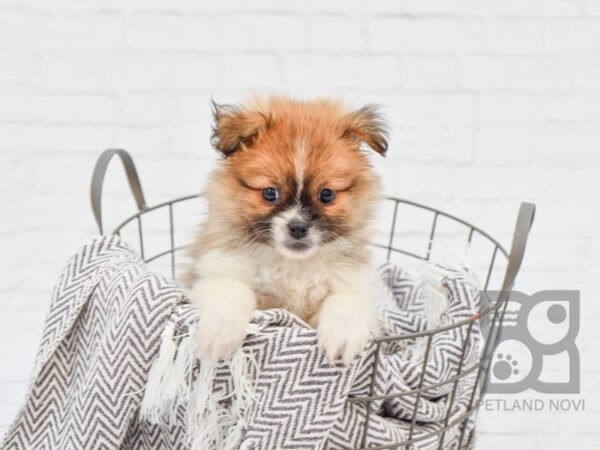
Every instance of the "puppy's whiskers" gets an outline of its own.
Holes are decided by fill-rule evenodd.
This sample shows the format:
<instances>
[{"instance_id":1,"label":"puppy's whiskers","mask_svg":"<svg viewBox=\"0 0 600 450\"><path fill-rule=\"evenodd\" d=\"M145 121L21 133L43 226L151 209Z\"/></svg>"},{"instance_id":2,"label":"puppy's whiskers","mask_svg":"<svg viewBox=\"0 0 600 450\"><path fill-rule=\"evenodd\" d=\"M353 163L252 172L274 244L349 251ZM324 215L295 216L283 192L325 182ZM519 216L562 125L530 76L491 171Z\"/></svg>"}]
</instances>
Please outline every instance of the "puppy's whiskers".
<instances>
[{"instance_id":1,"label":"puppy's whiskers","mask_svg":"<svg viewBox=\"0 0 600 450\"><path fill-rule=\"evenodd\" d=\"M269 232L270 230L270 222L266 221L261 221L256 223L261 225L257 227L247 227L247 234L240 239L240 243L246 243L247 245L251 245L257 243L262 238L267 238L270 240Z\"/></svg>"}]
</instances>

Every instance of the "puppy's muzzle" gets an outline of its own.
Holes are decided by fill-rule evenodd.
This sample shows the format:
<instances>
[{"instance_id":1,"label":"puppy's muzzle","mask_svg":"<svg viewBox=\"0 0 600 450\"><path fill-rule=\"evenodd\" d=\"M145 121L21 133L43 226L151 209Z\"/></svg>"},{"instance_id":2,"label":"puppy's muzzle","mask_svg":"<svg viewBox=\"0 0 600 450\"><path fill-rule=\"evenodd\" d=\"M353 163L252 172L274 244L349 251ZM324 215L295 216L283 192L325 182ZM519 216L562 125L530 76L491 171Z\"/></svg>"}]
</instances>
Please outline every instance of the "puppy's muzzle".
<instances>
[{"instance_id":1,"label":"puppy's muzzle","mask_svg":"<svg viewBox=\"0 0 600 450\"><path fill-rule=\"evenodd\" d=\"M297 240L301 240L307 236L309 228L309 224L303 220L294 219L289 222L287 226L289 234L291 237Z\"/></svg>"}]
</instances>

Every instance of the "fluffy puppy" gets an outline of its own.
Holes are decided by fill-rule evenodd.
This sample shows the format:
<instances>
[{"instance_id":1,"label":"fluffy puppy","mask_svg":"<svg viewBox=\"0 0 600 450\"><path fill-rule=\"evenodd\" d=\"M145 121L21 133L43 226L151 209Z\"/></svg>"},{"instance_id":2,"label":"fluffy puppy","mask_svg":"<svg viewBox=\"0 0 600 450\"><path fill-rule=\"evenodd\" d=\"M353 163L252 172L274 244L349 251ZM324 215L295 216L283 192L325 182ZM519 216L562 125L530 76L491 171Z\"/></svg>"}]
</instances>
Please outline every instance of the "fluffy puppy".
<instances>
[{"instance_id":1,"label":"fluffy puppy","mask_svg":"<svg viewBox=\"0 0 600 450\"><path fill-rule=\"evenodd\" d=\"M341 102L327 100L301 101L273 96L241 107L215 106L213 144L223 159L208 181L204 194L208 204L208 217L191 247L193 265L187 279L192 283L189 299L201 309L198 338L200 354L215 360L228 356L241 345L253 311L257 309L285 308L317 328L319 345L332 361L340 358L347 364L364 348L375 325L372 285L373 273L370 262L368 226L380 194L380 184L360 144L365 144L374 152L384 155L387 149L386 129L375 107L369 106L355 111L347 109Z\"/></svg>"}]
</instances>

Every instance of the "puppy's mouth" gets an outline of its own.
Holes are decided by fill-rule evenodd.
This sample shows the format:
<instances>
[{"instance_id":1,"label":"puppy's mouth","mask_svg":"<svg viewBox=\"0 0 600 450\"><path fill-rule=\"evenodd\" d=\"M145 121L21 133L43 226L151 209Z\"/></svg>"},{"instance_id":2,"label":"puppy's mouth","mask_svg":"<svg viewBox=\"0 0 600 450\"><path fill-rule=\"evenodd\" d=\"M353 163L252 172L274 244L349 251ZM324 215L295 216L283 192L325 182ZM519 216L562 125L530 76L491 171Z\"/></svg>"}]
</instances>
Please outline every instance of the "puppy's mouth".
<instances>
[{"instance_id":1,"label":"puppy's mouth","mask_svg":"<svg viewBox=\"0 0 600 450\"><path fill-rule=\"evenodd\" d=\"M287 239L282 242L275 241L275 248L284 256L291 259L303 259L307 258L311 256L317 251L318 247L315 243L310 240L294 241L296 240L287 240Z\"/></svg>"},{"instance_id":2,"label":"puppy's mouth","mask_svg":"<svg viewBox=\"0 0 600 450\"><path fill-rule=\"evenodd\" d=\"M290 242L285 246L289 249L295 251L302 252L306 251L311 248L311 245L307 243L303 242Z\"/></svg>"}]
</instances>

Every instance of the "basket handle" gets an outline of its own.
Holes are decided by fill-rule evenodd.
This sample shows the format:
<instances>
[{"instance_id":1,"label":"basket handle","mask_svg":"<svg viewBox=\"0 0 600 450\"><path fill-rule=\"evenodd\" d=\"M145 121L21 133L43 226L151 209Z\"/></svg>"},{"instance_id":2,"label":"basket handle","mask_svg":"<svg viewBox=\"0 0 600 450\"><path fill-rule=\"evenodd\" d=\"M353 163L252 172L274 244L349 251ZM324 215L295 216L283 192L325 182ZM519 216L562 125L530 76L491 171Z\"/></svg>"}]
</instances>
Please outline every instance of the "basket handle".
<instances>
[{"instance_id":1,"label":"basket handle","mask_svg":"<svg viewBox=\"0 0 600 450\"><path fill-rule=\"evenodd\" d=\"M107 149L101 154L96 163L93 173L90 193L92 210L101 235L103 234L102 211L102 190L107 167L113 156L118 155L124 167L130 188L135 200L137 207L140 212L146 209L146 202L136 168L132 158L128 152L122 149Z\"/></svg>"},{"instance_id":2,"label":"basket handle","mask_svg":"<svg viewBox=\"0 0 600 450\"><path fill-rule=\"evenodd\" d=\"M502 288L502 291L508 291L512 289L517 275L520 269L523 259L530 229L533 223L536 208L535 204L523 202L520 206L514 233L510 254Z\"/></svg>"}]
</instances>

